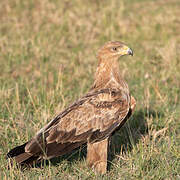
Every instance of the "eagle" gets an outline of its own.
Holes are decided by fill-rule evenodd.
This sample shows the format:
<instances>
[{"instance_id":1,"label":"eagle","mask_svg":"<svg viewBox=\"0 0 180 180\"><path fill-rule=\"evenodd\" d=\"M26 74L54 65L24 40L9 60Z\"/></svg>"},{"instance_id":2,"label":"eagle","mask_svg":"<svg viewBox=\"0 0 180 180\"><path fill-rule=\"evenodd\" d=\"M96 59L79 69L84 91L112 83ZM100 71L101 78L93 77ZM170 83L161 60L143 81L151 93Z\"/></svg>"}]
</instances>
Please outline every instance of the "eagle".
<instances>
[{"instance_id":1,"label":"eagle","mask_svg":"<svg viewBox=\"0 0 180 180\"><path fill-rule=\"evenodd\" d=\"M120 73L118 61L122 55L133 55L133 50L123 43L118 41L113 41L107 43L99 49L97 56L98 62L98 66L95 75L94 83L86 95L85 95L73 103L60 113L46 125L36 133L36 135L30 140L22 145L16 147L8 152L7 156L11 161L15 162L21 166L25 165L30 166L40 162L44 159L49 159L69 153L73 150L86 143L87 143L87 158L86 156L87 164L96 172L102 174L106 173L107 169L107 163L108 147L110 138L114 132L120 129L131 115L134 110L136 103L135 98L131 95L127 84L123 79Z\"/></svg>"}]
</instances>

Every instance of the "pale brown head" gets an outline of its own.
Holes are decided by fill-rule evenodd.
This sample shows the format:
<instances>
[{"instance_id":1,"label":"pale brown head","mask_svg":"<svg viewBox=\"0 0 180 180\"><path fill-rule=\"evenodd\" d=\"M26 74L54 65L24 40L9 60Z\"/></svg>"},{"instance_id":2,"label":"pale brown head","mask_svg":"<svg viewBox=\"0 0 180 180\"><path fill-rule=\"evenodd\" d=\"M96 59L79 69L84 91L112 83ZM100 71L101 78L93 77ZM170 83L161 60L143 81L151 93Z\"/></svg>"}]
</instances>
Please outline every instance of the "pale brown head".
<instances>
[{"instance_id":1,"label":"pale brown head","mask_svg":"<svg viewBox=\"0 0 180 180\"><path fill-rule=\"evenodd\" d=\"M97 57L99 58L97 59L104 59L102 60L109 59L113 59L111 58L116 59L120 57L120 56L127 55L133 55L133 53L132 49L128 47L128 46L121 42L116 41L114 42L110 42L106 43L103 47L99 49Z\"/></svg>"},{"instance_id":2,"label":"pale brown head","mask_svg":"<svg viewBox=\"0 0 180 180\"><path fill-rule=\"evenodd\" d=\"M133 51L128 46L121 42L116 41L114 42L109 42L99 49L97 56L99 63L98 61L98 66L96 71L94 85L93 87L102 87L107 85L108 83L112 78L116 80L120 85L125 87L126 89L127 87L126 83L122 82L122 79L120 75L119 66L117 59L122 56L127 55L133 55Z\"/></svg>"}]
</instances>

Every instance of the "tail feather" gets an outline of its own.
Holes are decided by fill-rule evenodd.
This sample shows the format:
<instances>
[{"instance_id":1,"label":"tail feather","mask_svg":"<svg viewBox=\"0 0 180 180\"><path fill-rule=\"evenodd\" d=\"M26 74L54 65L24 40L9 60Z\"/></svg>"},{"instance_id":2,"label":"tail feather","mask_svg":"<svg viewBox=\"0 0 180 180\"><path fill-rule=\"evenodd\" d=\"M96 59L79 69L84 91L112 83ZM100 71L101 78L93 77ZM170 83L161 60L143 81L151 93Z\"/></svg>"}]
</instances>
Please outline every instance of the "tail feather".
<instances>
[{"instance_id":1,"label":"tail feather","mask_svg":"<svg viewBox=\"0 0 180 180\"><path fill-rule=\"evenodd\" d=\"M20 146L18 146L9 151L7 155L8 158L12 158L19 155L23 153L25 153L25 147L27 143L24 144Z\"/></svg>"},{"instance_id":2,"label":"tail feather","mask_svg":"<svg viewBox=\"0 0 180 180\"><path fill-rule=\"evenodd\" d=\"M24 144L20 146L18 146L9 151L7 155L7 158L11 158L15 160L18 164L22 165L26 164L27 165L32 165L34 161L36 161L39 157L40 156L35 156L32 154L25 152L25 147L27 143Z\"/></svg>"},{"instance_id":3,"label":"tail feather","mask_svg":"<svg viewBox=\"0 0 180 180\"><path fill-rule=\"evenodd\" d=\"M22 164L23 162L23 165L25 161L32 157L32 154L24 153L20 154L19 155L14 157L15 161L20 164Z\"/></svg>"},{"instance_id":4,"label":"tail feather","mask_svg":"<svg viewBox=\"0 0 180 180\"><path fill-rule=\"evenodd\" d=\"M49 159L69 153L73 150L77 148L83 144L87 142L83 141L85 142L81 141L83 142L67 143L62 144L57 142L51 143L46 145L46 154L45 154L41 151L34 153L25 152L25 149L28 142L20 146L18 146L14 148L8 152L7 157L11 159L10 161L12 164L14 159L16 163L23 167L25 166L29 166L30 167L41 162L44 159ZM38 143L37 146L39 149Z\"/></svg>"}]
</instances>

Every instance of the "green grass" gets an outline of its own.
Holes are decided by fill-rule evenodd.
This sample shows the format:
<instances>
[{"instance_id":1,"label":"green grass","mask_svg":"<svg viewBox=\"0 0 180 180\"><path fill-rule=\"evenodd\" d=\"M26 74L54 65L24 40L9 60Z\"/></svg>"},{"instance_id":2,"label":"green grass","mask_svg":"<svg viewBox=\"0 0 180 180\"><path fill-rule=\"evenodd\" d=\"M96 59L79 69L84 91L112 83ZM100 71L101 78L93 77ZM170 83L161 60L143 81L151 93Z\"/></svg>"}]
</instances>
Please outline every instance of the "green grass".
<instances>
[{"instance_id":1,"label":"green grass","mask_svg":"<svg viewBox=\"0 0 180 180\"><path fill-rule=\"evenodd\" d=\"M1 179L110 179L180 179L180 50L180 37L179 33L180 27L180 4L179 0L142 0L86 1L58 1L52 0L38 1L34 0L24 1L3 0L0 7L0 175ZM129 85L131 91L137 102L136 112L128 122L113 138L107 175L97 176L87 167L85 159L86 154L84 146L69 155L55 159L43 168L38 168L22 171L14 166L8 169L8 163L5 156L10 149L28 140L44 125L69 104L87 92L93 81L93 76L97 66L96 53L99 47L109 40L119 40L127 43L134 51L134 57L123 57L119 62L122 73Z\"/></svg>"}]
</instances>

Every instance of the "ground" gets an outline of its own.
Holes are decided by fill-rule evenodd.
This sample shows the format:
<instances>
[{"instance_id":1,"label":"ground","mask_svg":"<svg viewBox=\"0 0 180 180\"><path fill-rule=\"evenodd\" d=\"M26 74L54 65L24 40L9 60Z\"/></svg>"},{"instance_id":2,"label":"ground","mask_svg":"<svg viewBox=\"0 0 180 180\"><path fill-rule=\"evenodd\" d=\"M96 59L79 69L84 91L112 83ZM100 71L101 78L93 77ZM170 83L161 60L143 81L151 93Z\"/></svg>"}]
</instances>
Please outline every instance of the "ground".
<instances>
[{"instance_id":1,"label":"ground","mask_svg":"<svg viewBox=\"0 0 180 180\"><path fill-rule=\"evenodd\" d=\"M57 1L53 0L37 1L33 0L27 1L11 1L3 0L0 7L0 108L0 172L1 179L43 179L47 178L52 179L170 179L180 179L180 172L180 70L180 36L179 32L180 26L180 0L146 0L82 1ZM105 176L96 175L87 166L85 159L85 146L64 157L58 158L44 165L44 168L38 168L22 171L15 167L7 168L8 163L4 155L13 147L21 144L29 139L45 124L69 104L87 92L93 82L93 77L97 65L96 54L99 47L109 40L119 40L128 44L134 51L134 57L124 57L119 61L122 73L129 85L131 91L137 102L136 111L125 127L113 136L108 168L108 172Z\"/></svg>"}]
</instances>

